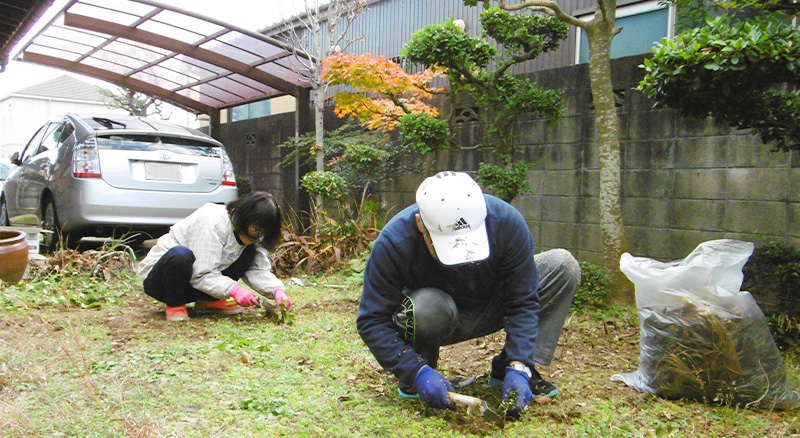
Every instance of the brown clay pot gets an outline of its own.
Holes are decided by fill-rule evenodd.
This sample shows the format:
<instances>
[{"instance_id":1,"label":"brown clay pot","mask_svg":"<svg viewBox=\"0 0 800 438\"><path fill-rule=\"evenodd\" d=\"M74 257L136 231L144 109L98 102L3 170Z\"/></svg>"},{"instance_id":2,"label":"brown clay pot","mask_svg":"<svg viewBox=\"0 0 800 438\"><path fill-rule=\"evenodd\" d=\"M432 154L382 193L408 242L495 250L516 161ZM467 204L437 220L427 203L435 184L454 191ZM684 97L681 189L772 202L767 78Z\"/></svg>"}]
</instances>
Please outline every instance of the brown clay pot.
<instances>
[{"instance_id":1,"label":"brown clay pot","mask_svg":"<svg viewBox=\"0 0 800 438\"><path fill-rule=\"evenodd\" d=\"M26 233L14 230L0 230L0 280L9 283L16 283L21 280L28 264L28 245L26 239Z\"/></svg>"}]
</instances>

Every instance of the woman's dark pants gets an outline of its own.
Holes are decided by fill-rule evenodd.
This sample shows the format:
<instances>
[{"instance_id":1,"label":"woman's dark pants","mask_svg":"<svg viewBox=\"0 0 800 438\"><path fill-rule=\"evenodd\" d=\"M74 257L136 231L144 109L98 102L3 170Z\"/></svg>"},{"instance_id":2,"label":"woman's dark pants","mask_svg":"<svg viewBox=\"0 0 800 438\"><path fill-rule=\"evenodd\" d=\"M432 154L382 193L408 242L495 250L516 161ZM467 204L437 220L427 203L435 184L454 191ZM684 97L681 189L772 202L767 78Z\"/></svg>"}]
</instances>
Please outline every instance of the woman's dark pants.
<instances>
[{"instance_id":1,"label":"woman's dark pants","mask_svg":"<svg viewBox=\"0 0 800 438\"><path fill-rule=\"evenodd\" d=\"M146 294L170 307L174 307L197 301L213 301L218 299L198 290L191 286L192 269L195 258L194 253L186 246L175 246L167 251L155 264L144 282L144 290ZM255 257L255 245L248 245L237 260L220 273L234 280L240 279L251 265Z\"/></svg>"}]
</instances>

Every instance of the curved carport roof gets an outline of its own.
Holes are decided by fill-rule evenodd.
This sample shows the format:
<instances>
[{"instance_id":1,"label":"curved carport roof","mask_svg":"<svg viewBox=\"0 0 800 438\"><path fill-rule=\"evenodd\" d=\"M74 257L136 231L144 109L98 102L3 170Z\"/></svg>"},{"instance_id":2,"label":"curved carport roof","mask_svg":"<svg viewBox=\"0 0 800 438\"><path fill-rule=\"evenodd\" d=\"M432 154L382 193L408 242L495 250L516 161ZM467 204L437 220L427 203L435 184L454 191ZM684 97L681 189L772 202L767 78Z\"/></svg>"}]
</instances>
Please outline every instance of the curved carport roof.
<instances>
[{"instance_id":1,"label":"curved carport roof","mask_svg":"<svg viewBox=\"0 0 800 438\"><path fill-rule=\"evenodd\" d=\"M53 0L0 0L0 32L0 72L3 72L9 60L10 52L14 47L25 35L42 15L51 4Z\"/></svg>"},{"instance_id":2,"label":"curved carport roof","mask_svg":"<svg viewBox=\"0 0 800 438\"><path fill-rule=\"evenodd\" d=\"M291 47L273 38L162 3L149 0L69 0L54 18L21 48L15 59L76 72L154 96L195 113L206 113L212 118L212 136L219 122L219 110L246 103L284 95L300 98L298 109L309 99L304 65L297 61Z\"/></svg>"}]
</instances>

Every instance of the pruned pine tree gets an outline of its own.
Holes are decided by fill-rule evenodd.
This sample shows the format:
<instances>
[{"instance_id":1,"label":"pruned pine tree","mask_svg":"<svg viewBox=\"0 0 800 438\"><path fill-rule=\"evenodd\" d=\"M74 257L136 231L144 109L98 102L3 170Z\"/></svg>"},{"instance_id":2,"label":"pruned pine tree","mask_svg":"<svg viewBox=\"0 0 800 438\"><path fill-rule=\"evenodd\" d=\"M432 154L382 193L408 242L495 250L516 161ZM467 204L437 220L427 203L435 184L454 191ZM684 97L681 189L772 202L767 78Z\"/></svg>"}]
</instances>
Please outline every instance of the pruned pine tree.
<instances>
[{"instance_id":1,"label":"pruned pine tree","mask_svg":"<svg viewBox=\"0 0 800 438\"><path fill-rule=\"evenodd\" d=\"M589 66L589 76L596 117L595 122L598 142L600 177L599 202L600 208L599 215L602 240L603 266L612 278L610 301L622 304L632 305L634 301L632 286L619 269L620 256L627 251L627 242L624 229L621 202L621 153L619 136L620 126L616 110L614 94L611 79L611 41L622 29L615 26L617 4L617 0L596 0L596 10L592 19L584 20L568 14L554 0L528 0L516 1L498 0L500 8L507 11L528 10L556 17L567 24L580 28L587 34L590 55ZM463 0L468 5L477 5L480 1L487 9L493 0Z\"/></svg>"}]
</instances>

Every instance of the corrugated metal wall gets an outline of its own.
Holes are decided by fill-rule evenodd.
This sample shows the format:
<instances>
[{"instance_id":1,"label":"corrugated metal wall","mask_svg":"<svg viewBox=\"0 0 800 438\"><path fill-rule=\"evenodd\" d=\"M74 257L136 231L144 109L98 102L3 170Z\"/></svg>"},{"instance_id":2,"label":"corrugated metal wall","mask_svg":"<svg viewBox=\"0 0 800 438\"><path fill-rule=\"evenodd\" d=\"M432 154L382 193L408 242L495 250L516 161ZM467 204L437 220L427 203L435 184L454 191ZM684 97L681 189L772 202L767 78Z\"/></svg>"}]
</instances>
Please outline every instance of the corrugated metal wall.
<instances>
[{"instance_id":1,"label":"corrugated metal wall","mask_svg":"<svg viewBox=\"0 0 800 438\"><path fill-rule=\"evenodd\" d=\"M442 22L451 17L463 19L467 25L467 29L470 34L475 36L480 34L478 19L480 8L464 6L462 0L386 0L372 3L366 12L355 20L352 35L365 35L365 40L354 45L350 52L358 54L369 52L392 58L399 55L403 47L411 38L413 33L425 26Z\"/></svg>"},{"instance_id":2,"label":"corrugated metal wall","mask_svg":"<svg viewBox=\"0 0 800 438\"><path fill-rule=\"evenodd\" d=\"M481 28L479 19L482 8L465 6L462 0L384 0L372 3L366 12L355 20L351 34L352 36L364 35L364 41L353 44L348 51L355 54L371 53L391 58L399 56L403 47L411 38L413 33L425 26L442 22L452 17L464 20L467 26L466 31L473 36L481 36ZM520 66L515 71L520 73L566 66L573 64L575 55L575 30L571 29L569 38L563 42L561 48L556 52L544 55L538 59ZM594 0L559 0L558 3L569 13L589 10L594 7Z\"/></svg>"},{"instance_id":3,"label":"corrugated metal wall","mask_svg":"<svg viewBox=\"0 0 800 438\"><path fill-rule=\"evenodd\" d=\"M365 12L356 18L348 34L348 38L355 38L363 36L363 40L352 43L345 51L355 54L373 53L391 59L399 57L403 49L414 33L425 26L443 22L450 18L461 18L466 24L466 31L472 36L481 36L480 13L483 8L465 6L462 0L376 0L370 4ZM527 73L561 67L574 64L576 47L576 29L572 26L569 38L564 41L556 52L545 54L536 59L517 66L511 71L515 74ZM569 13L591 11L594 7L594 0L558 0L559 4ZM339 91L350 91L340 86L329 88L325 94L329 97ZM402 65L408 72L416 72L421 70L420 66ZM328 42L327 29L323 29L323 41ZM443 83L434 83L437 87Z\"/></svg>"},{"instance_id":4,"label":"corrugated metal wall","mask_svg":"<svg viewBox=\"0 0 800 438\"><path fill-rule=\"evenodd\" d=\"M477 37L481 35L480 15L482 7L465 6L462 0L374 0L369 3L366 11L355 19L346 37L352 39L363 37L346 48L347 53L359 54L370 53L391 59L398 58L413 34L425 26L443 22L450 18L458 18L464 20L467 32L472 36ZM512 74L521 74L573 65L575 61L576 43L576 27L571 27L569 36L557 51L542 55L538 59L519 65L512 69ZM595 9L595 0L556 0L568 14L587 14ZM276 26L264 32L268 35L279 37L284 26ZM325 94L330 97L337 91L347 91L345 87L330 87ZM326 51L328 42L327 28L322 28L322 39ZM415 72L421 70L420 66L402 65L408 72ZM296 30L304 39L308 37L306 29L301 26ZM302 45L307 49L312 49L308 41L303 41ZM619 0L619 4L634 2L638 0ZM518 13L530 13L524 10Z\"/></svg>"}]
</instances>

